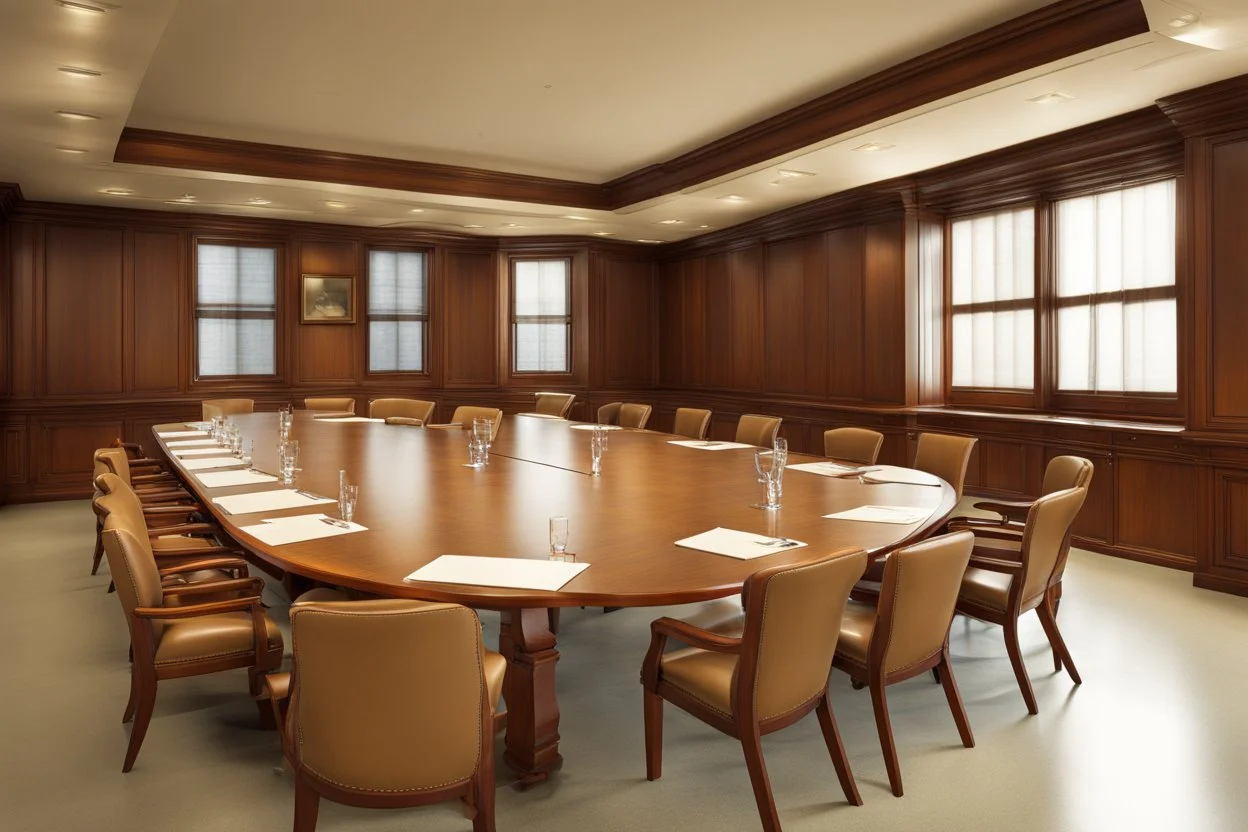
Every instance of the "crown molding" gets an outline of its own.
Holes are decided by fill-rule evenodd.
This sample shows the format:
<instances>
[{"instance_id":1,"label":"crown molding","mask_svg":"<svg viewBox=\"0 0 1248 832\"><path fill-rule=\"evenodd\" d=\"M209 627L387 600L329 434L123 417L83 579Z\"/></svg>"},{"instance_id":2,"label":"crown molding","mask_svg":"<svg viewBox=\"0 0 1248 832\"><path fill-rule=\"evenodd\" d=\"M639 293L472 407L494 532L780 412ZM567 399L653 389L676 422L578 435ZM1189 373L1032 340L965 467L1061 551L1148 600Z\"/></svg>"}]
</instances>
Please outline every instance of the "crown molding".
<instances>
[{"instance_id":1,"label":"crown molding","mask_svg":"<svg viewBox=\"0 0 1248 832\"><path fill-rule=\"evenodd\" d=\"M8 183L0 182L0 219L3 219L13 212L18 205L23 201L22 193L19 185L15 183Z\"/></svg>"},{"instance_id":2,"label":"crown molding","mask_svg":"<svg viewBox=\"0 0 1248 832\"><path fill-rule=\"evenodd\" d=\"M1238 130L1248 129L1248 74L1236 77L1180 93L1158 100L1157 105L1182 133L1185 137L1197 137Z\"/></svg>"}]
</instances>

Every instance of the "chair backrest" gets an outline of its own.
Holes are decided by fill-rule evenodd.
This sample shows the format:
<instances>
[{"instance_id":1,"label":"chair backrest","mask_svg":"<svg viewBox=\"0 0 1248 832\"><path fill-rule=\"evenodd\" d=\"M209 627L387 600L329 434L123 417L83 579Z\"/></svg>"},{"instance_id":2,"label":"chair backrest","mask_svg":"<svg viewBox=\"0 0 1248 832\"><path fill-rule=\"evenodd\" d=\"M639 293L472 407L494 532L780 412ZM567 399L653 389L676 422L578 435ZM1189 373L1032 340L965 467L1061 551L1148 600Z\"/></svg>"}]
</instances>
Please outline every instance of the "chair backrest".
<instances>
[{"instance_id":1,"label":"chair backrest","mask_svg":"<svg viewBox=\"0 0 1248 832\"><path fill-rule=\"evenodd\" d=\"M368 413L369 418L386 419L392 417L401 417L429 422L432 418L436 403L429 401L401 398L382 398L370 401Z\"/></svg>"},{"instance_id":2,"label":"chair backrest","mask_svg":"<svg viewBox=\"0 0 1248 832\"><path fill-rule=\"evenodd\" d=\"M1020 553L1023 569L1020 602L1025 605L1047 589L1053 578L1060 578L1057 570L1064 567L1069 546L1070 530L1087 496L1087 488L1072 488L1045 495L1034 501L1028 513Z\"/></svg>"},{"instance_id":3,"label":"chair backrest","mask_svg":"<svg viewBox=\"0 0 1248 832\"><path fill-rule=\"evenodd\" d=\"M1089 488L1094 471L1094 464L1088 459L1071 455L1056 456L1046 465L1041 493L1049 494L1070 488Z\"/></svg>"},{"instance_id":4,"label":"chair backrest","mask_svg":"<svg viewBox=\"0 0 1248 832\"><path fill-rule=\"evenodd\" d=\"M202 420L209 421L214 418L242 414L248 414L254 412L254 399L234 398L232 399L219 399L205 400L201 401Z\"/></svg>"},{"instance_id":5,"label":"chair backrest","mask_svg":"<svg viewBox=\"0 0 1248 832\"><path fill-rule=\"evenodd\" d=\"M97 488L103 493L96 498L97 510L103 518L101 538L122 609L128 628L134 625L133 610L139 607L160 607L163 603L163 591L159 573L142 519L142 509L138 508L138 521L133 520L126 496L130 489L113 474L103 474L97 480ZM153 638L158 641L163 630L163 622L156 620L151 622Z\"/></svg>"},{"instance_id":6,"label":"chair backrest","mask_svg":"<svg viewBox=\"0 0 1248 832\"><path fill-rule=\"evenodd\" d=\"M94 464L94 477L107 473L116 475L129 487L131 483L131 476L128 457L124 449L118 448L102 448L95 451Z\"/></svg>"},{"instance_id":7,"label":"chair backrest","mask_svg":"<svg viewBox=\"0 0 1248 832\"><path fill-rule=\"evenodd\" d=\"M565 418L570 410L575 398L575 394L540 392L536 394L536 412L540 414Z\"/></svg>"},{"instance_id":8,"label":"chair backrest","mask_svg":"<svg viewBox=\"0 0 1248 832\"><path fill-rule=\"evenodd\" d=\"M96 515L105 520L112 518L116 526L126 529L138 538L140 547L150 555L152 550L142 503L132 488L120 477L111 473L105 473L94 478L97 496L92 499Z\"/></svg>"},{"instance_id":9,"label":"chair backrest","mask_svg":"<svg viewBox=\"0 0 1248 832\"><path fill-rule=\"evenodd\" d=\"M355 399L350 397L314 397L305 399L303 404L308 411L345 413L355 414Z\"/></svg>"},{"instance_id":10,"label":"chair backrest","mask_svg":"<svg viewBox=\"0 0 1248 832\"><path fill-rule=\"evenodd\" d=\"M775 438L782 421L781 417L773 417L761 415L747 414L741 416L738 423L735 440L737 442L763 447L770 447L774 445Z\"/></svg>"},{"instance_id":11,"label":"chair backrest","mask_svg":"<svg viewBox=\"0 0 1248 832\"><path fill-rule=\"evenodd\" d=\"M733 691L734 708L746 696L753 696L753 717L761 721L789 712L819 694L826 687L846 602L854 583L862 577L867 565L866 553L859 549L842 549L808 565L770 567L750 575L743 586L743 603L746 610L742 654Z\"/></svg>"},{"instance_id":12,"label":"chair backrest","mask_svg":"<svg viewBox=\"0 0 1248 832\"><path fill-rule=\"evenodd\" d=\"M402 793L446 787L469 780L480 762L482 741L492 741L492 725L483 725L485 691L481 629L476 614L459 605L399 600L298 604L290 610L293 641L293 677L286 731L297 766L315 777L344 789L374 793Z\"/></svg>"},{"instance_id":13,"label":"chair backrest","mask_svg":"<svg viewBox=\"0 0 1248 832\"><path fill-rule=\"evenodd\" d=\"M710 410L691 408L676 408L673 432L674 434L694 439L705 439L712 414Z\"/></svg>"},{"instance_id":14,"label":"chair backrest","mask_svg":"<svg viewBox=\"0 0 1248 832\"><path fill-rule=\"evenodd\" d=\"M501 425L503 414L502 409L474 406L460 406L455 409L450 423L470 427L476 418L487 418L493 420L492 437L496 436Z\"/></svg>"},{"instance_id":15,"label":"chair backrest","mask_svg":"<svg viewBox=\"0 0 1248 832\"><path fill-rule=\"evenodd\" d=\"M652 406L647 404L626 403L621 406L617 423L622 427L640 429L645 429L652 412Z\"/></svg>"},{"instance_id":16,"label":"chair backrest","mask_svg":"<svg viewBox=\"0 0 1248 832\"><path fill-rule=\"evenodd\" d=\"M872 465L876 462L884 437L881 433L868 429L849 427L826 430L824 436L825 456L834 459L866 465Z\"/></svg>"},{"instance_id":17,"label":"chair backrest","mask_svg":"<svg viewBox=\"0 0 1248 832\"><path fill-rule=\"evenodd\" d=\"M939 477L949 483L953 488L957 499L961 499L970 455L977 440L976 438L934 433L922 433L919 437L918 446L913 467Z\"/></svg>"},{"instance_id":18,"label":"chair backrest","mask_svg":"<svg viewBox=\"0 0 1248 832\"><path fill-rule=\"evenodd\" d=\"M932 538L890 553L885 562L876 625L872 633L871 659L887 675L922 662L943 649L952 620L961 584L974 544L974 535L968 530Z\"/></svg>"},{"instance_id":19,"label":"chair backrest","mask_svg":"<svg viewBox=\"0 0 1248 832\"><path fill-rule=\"evenodd\" d=\"M599 407L597 414L597 424L612 425L618 424L619 416L623 403L619 402L613 402Z\"/></svg>"}]
</instances>

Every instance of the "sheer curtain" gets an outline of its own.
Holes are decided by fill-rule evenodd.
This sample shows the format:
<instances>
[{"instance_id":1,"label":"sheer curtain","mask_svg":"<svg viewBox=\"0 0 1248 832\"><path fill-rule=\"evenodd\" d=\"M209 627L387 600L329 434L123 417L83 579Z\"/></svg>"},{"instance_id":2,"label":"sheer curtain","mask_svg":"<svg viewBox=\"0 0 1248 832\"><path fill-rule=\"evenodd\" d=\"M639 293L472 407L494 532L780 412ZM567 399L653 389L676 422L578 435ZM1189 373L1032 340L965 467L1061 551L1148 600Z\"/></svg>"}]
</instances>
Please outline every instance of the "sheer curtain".
<instances>
[{"instance_id":1,"label":"sheer curtain","mask_svg":"<svg viewBox=\"0 0 1248 832\"><path fill-rule=\"evenodd\" d=\"M1167 181L1058 202L1056 238L1058 389L1064 391L1121 393L1177 393L1177 319L1175 277L1175 180Z\"/></svg>"},{"instance_id":2,"label":"sheer curtain","mask_svg":"<svg viewBox=\"0 0 1248 832\"><path fill-rule=\"evenodd\" d=\"M197 248L198 259L196 312L198 376L275 375L276 281L276 249L200 244Z\"/></svg>"},{"instance_id":3,"label":"sheer curtain","mask_svg":"<svg viewBox=\"0 0 1248 832\"><path fill-rule=\"evenodd\" d=\"M428 316L425 254L417 252L371 250L369 257L369 286L368 305L369 327L369 372L423 372L426 326Z\"/></svg>"},{"instance_id":4,"label":"sheer curtain","mask_svg":"<svg viewBox=\"0 0 1248 832\"><path fill-rule=\"evenodd\" d=\"M957 388L1031 390L1034 381L1035 213L1032 207L958 219L951 223L952 386Z\"/></svg>"},{"instance_id":5,"label":"sheer curtain","mask_svg":"<svg viewBox=\"0 0 1248 832\"><path fill-rule=\"evenodd\" d=\"M565 259L552 260L518 260L513 263L514 272L513 291L514 368L516 372L569 372L570 300L570 262Z\"/></svg>"}]
</instances>

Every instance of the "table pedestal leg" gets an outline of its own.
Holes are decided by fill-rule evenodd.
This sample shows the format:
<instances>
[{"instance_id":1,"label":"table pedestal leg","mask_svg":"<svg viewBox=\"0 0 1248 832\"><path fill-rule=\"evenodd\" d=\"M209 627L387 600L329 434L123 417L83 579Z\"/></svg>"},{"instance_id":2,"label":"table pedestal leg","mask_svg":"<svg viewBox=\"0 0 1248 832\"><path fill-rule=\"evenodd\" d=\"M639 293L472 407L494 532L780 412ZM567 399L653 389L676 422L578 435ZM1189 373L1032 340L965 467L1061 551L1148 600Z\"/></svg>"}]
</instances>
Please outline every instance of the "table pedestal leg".
<instances>
[{"instance_id":1,"label":"table pedestal leg","mask_svg":"<svg viewBox=\"0 0 1248 832\"><path fill-rule=\"evenodd\" d=\"M551 772L561 767L562 758L558 750L559 709L556 696L555 669L559 656L555 637L550 629L547 610L538 608L513 608L502 611L500 638L500 651L509 661L503 689L508 713L504 761L520 775L519 785L524 788L543 782Z\"/></svg>"}]
</instances>

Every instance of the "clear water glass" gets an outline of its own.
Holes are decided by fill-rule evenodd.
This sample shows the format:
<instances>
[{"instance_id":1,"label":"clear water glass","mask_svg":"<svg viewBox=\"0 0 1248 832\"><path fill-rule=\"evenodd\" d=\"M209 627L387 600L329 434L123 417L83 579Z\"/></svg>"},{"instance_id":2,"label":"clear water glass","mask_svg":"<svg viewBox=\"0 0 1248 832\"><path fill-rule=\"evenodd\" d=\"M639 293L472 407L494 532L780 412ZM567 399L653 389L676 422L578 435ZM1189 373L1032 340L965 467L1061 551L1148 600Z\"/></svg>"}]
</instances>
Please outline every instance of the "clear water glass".
<instances>
[{"instance_id":1,"label":"clear water glass","mask_svg":"<svg viewBox=\"0 0 1248 832\"><path fill-rule=\"evenodd\" d=\"M282 484L288 485L293 484L298 463L299 445L298 440L289 440L282 443L279 447L279 454L280 476Z\"/></svg>"},{"instance_id":2,"label":"clear water glass","mask_svg":"<svg viewBox=\"0 0 1248 832\"><path fill-rule=\"evenodd\" d=\"M487 450L492 443L493 421L488 418L477 417L473 419L472 428L473 436L482 440L486 446Z\"/></svg>"},{"instance_id":3,"label":"clear water glass","mask_svg":"<svg viewBox=\"0 0 1248 832\"><path fill-rule=\"evenodd\" d=\"M556 516L549 519L550 561L566 561L569 557L566 552L569 534L568 518L563 516Z\"/></svg>"},{"instance_id":4,"label":"clear water glass","mask_svg":"<svg viewBox=\"0 0 1248 832\"><path fill-rule=\"evenodd\" d=\"M353 519L359 496L359 484L348 484L344 486L342 497L340 503L340 518L344 521L350 523Z\"/></svg>"},{"instance_id":5,"label":"clear water glass","mask_svg":"<svg viewBox=\"0 0 1248 832\"><path fill-rule=\"evenodd\" d=\"M754 453L755 467L759 480L765 484L765 502L753 506L766 510L777 510L780 506L777 485L776 462L778 457L772 449L758 448Z\"/></svg>"},{"instance_id":6,"label":"clear water glass","mask_svg":"<svg viewBox=\"0 0 1248 832\"><path fill-rule=\"evenodd\" d=\"M487 443L483 438L474 434L470 436L468 444L469 460L467 467L476 468L483 468L488 462L488 453L489 447Z\"/></svg>"},{"instance_id":7,"label":"clear water glass","mask_svg":"<svg viewBox=\"0 0 1248 832\"><path fill-rule=\"evenodd\" d=\"M249 470L251 470L254 457L255 440L246 440L245 445L240 452L240 462Z\"/></svg>"},{"instance_id":8,"label":"clear water glass","mask_svg":"<svg viewBox=\"0 0 1248 832\"><path fill-rule=\"evenodd\" d=\"M592 432L590 441L591 459L591 475L598 476L601 474L601 464L602 456L605 450L605 437L607 432L596 427Z\"/></svg>"},{"instance_id":9,"label":"clear water glass","mask_svg":"<svg viewBox=\"0 0 1248 832\"><path fill-rule=\"evenodd\" d=\"M343 506L346 494L346 489L349 483L348 482L346 471L340 468L339 475L338 508L340 518L344 510Z\"/></svg>"},{"instance_id":10,"label":"clear water glass","mask_svg":"<svg viewBox=\"0 0 1248 832\"><path fill-rule=\"evenodd\" d=\"M788 441L781 437L776 437L773 446L773 474L775 481L776 499L778 503L783 496L783 484L784 472L787 464L788 448Z\"/></svg>"}]
</instances>

